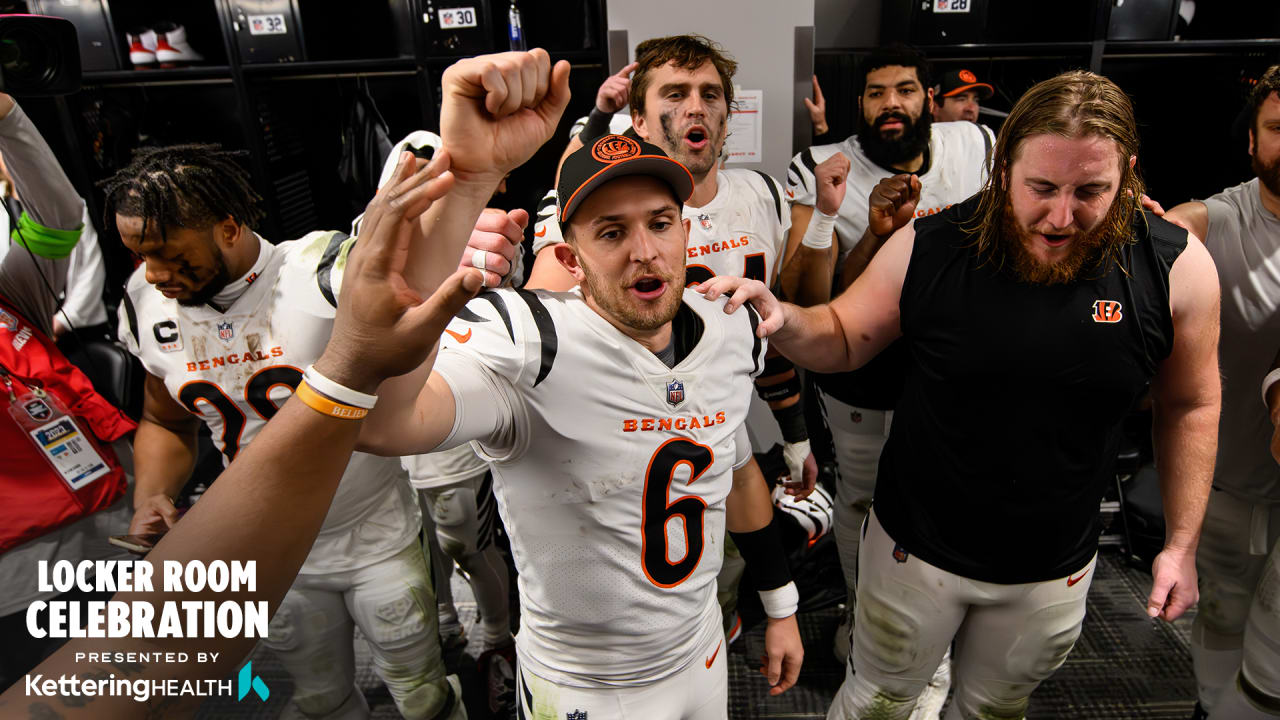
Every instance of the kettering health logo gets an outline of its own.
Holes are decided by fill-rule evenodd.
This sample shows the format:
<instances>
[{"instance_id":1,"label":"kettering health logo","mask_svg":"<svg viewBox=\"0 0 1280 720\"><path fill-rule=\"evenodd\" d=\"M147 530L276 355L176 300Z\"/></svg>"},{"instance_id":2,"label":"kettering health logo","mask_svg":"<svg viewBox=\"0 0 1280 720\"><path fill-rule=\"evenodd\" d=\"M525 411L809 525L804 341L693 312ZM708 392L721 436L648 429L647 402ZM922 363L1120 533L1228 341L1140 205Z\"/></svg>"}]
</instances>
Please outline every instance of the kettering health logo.
<instances>
[{"instance_id":1,"label":"kettering health logo","mask_svg":"<svg viewBox=\"0 0 1280 720\"><path fill-rule=\"evenodd\" d=\"M270 693L268 688L263 680L259 676L252 674L252 661L248 661L239 671L237 685L238 697L238 701L242 701L251 690L257 694L261 701L267 701Z\"/></svg>"}]
</instances>

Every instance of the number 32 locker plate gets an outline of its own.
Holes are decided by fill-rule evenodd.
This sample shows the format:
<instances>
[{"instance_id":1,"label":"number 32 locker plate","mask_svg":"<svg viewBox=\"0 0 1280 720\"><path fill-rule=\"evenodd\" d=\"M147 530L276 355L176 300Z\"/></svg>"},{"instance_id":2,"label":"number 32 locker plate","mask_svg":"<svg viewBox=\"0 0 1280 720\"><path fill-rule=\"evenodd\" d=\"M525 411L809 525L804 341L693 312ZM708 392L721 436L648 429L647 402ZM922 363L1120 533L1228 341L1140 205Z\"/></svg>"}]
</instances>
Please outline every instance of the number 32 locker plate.
<instances>
[{"instance_id":1,"label":"number 32 locker plate","mask_svg":"<svg viewBox=\"0 0 1280 720\"><path fill-rule=\"evenodd\" d=\"M247 18L249 25L249 30L252 35L288 34L283 14L264 14L262 15L249 15Z\"/></svg>"},{"instance_id":2,"label":"number 32 locker plate","mask_svg":"<svg viewBox=\"0 0 1280 720\"><path fill-rule=\"evenodd\" d=\"M973 0L934 0L934 13L969 13Z\"/></svg>"}]
</instances>

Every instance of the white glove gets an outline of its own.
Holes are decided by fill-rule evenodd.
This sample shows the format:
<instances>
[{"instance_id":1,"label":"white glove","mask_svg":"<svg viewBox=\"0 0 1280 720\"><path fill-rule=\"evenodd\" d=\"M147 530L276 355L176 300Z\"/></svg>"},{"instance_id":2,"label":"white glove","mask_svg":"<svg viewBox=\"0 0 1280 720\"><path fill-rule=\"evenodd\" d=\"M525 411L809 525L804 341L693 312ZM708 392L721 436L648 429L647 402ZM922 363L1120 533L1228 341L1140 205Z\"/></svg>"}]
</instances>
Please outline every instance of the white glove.
<instances>
[{"instance_id":1,"label":"white glove","mask_svg":"<svg viewBox=\"0 0 1280 720\"><path fill-rule=\"evenodd\" d=\"M783 448L783 457L790 475L790 485L801 485L804 480L804 469L805 461L811 453L810 441L808 439L795 443L784 443Z\"/></svg>"}]
</instances>

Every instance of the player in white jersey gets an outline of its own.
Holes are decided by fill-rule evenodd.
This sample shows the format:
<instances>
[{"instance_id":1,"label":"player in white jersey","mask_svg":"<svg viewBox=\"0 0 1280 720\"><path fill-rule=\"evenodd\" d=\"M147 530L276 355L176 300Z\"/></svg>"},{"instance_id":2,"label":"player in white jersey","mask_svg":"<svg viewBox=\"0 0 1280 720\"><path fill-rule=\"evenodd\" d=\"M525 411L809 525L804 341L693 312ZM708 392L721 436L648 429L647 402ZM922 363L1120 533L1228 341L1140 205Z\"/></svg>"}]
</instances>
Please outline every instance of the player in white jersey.
<instances>
[{"instance_id":1,"label":"player in white jersey","mask_svg":"<svg viewBox=\"0 0 1280 720\"><path fill-rule=\"evenodd\" d=\"M781 285L785 294L803 305L822 303L853 281L888 237L912 216L869 218L869 197L881 180L907 172L918 178L914 217L931 215L978 192L987 177L987 157L994 143L989 130L974 123L932 123L927 61L915 51L894 49L873 53L863 62L858 133L839 143L812 147L798 154L789 165L786 193L792 204L791 240L801 244L782 272ZM846 628L854 614L854 589L862 523L870 507L880 453L887 438L906 356L892 347L856 373L829 376L813 375L817 398L831 435L839 473L835 522L835 536L848 591L847 613L835 640L835 653L843 658L849 649ZM949 663L944 662L921 702L916 717L936 717L949 687ZM868 219L882 220L872 228Z\"/></svg>"},{"instance_id":2,"label":"player in white jersey","mask_svg":"<svg viewBox=\"0 0 1280 720\"><path fill-rule=\"evenodd\" d=\"M798 599L777 541L768 489L752 459L744 427L752 379L763 367L765 348L754 333L754 315L736 318L682 290L687 223L680 220L680 205L694 185L688 171L653 146L610 134L570 157L563 168L559 195L571 242L555 250L575 275L580 289L569 293L503 290L484 294L459 313L442 338L433 374L418 398L381 397L382 416L362 430L385 452L413 452L472 441L494 467L495 489L519 573L522 615L519 645L519 700L523 716L726 718L727 680L715 586L720 544L728 528L759 580L769 621L766 639L774 694L791 686L802 654L793 616Z\"/></svg>"},{"instance_id":3,"label":"player in white jersey","mask_svg":"<svg viewBox=\"0 0 1280 720\"><path fill-rule=\"evenodd\" d=\"M1273 66L1261 77L1250 98L1249 148L1256 178L1199 202L1189 202L1171 209L1166 216L1202 238L1218 270L1222 291L1220 355L1223 399L1214 481L1197 556L1201 600L1191 633L1192 657L1198 685L1198 717L1221 718L1277 717L1280 711L1280 615L1270 599L1280 592L1280 548L1280 470L1270 452L1274 414L1258 398L1258 384L1272 365L1280 332L1280 66Z\"/></svg>"},{"instance_id":4,"label":"player in white jersey","mask_svg":"<svg viewBox=\"0 0 1280 720\"><path fill-rule=\"evenodd\" d=\"M305 367L319 356L330 336L346 257L354 241L342 232L321 232L273 246L250 229L260 215L248 179L231 154L210 146L179 146L142 151L107 187L108 202L125 246L144 262L128 281L120 319L120 338L148 370L143 422L134 444L138 484L132 532L162 532L177 519L171 500L192 470L197 420L205 423L228 463L252 440L299 384ZM357 453L351 458L323 526L293 586L273 618L267 642L295 680L294 705L309 717L357 718L369 715L362 692L354 685L353 623L361 628L372 649L375 668L404 716L416 718L465 718L456 682L446 680L437 637L434 594L428 565L417 537L422 525L415 498L398 460Z\"/></svg>"},{"instance_id":5,"label":"player in white jersey","mask_svg":"<svg viewBox=\"0 0 1280 720\"><path fill-rule=\"evenodd\" d=\"M708 38L686 35L645 40L635 48L636 61L605 81L598 92L596 109L570 141L570 149L595 139L605 131L606 110L620 110L629 101L633 136L656 145L690 169L696 189L681 211L691 225L687 255L687 283L694 284L724 273L774 283L787 252L786 239L790 221L779 182L757 170L719 168L719 162L725 141L736 63ZM818 470L810 450L800 397L800 382L789 360L773 356L756 384L758 395L767 402L778 424L790 477L795 481L787 491L802 496L812 489ZM565 241L555 215L556 199L554 190L540 202L534 236L535 261L528 286L565 291L576 283L556 259L554 248ZM609 131L621 134L616 114L608 122ZM753 426L758 436L765 430Z\"/></svg>"}]
</instances>

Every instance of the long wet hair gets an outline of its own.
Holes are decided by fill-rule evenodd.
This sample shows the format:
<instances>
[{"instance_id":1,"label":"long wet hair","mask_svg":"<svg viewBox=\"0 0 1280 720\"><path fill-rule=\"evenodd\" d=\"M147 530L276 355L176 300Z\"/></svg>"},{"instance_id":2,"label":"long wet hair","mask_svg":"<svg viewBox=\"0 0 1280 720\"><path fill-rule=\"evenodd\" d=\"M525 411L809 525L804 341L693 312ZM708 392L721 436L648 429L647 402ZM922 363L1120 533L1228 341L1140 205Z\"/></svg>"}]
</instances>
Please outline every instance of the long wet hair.
<instances>
[{"instance_id":1,"label":"long wet hair","mask_svg":"<svg viewBox=\"0 0 1280 720\"><path fill-rule=\"evenodd\" d=\"M1006 259L1000 237L1009 200L1010 172L1025 140L1034 135L1050 134L1068 138L1098 137L1112 139L1116 144L1121 173L1120 185L1112 207L1104 219L1103 245L1098 264L1107 268L1113 262L1122 268L1122 249L1136 241L1132 226L1136 214L1140 214L1140 203L1145 187L1136 166L1130 167L1129 158L1138 155L1139 139L1132 104L1126 93L1108 78L1088 71L1070 71L1039 83L1022 95L1003 124L992 155L988 180L981 192L977 212L961 226L973 240L981 256L1001 267Z\"/></svg>"},{"instance_id":2,"label":"long wet hair","mask_svg":"<svg viewBox=\"0 0 1280 720\"><path fill-rule=\"evenodd\" d=\"M142 234L146 235L148 225L158 222L161 239L166 239L166 229L170 227L206 229L229 217L238 224L253 227L262 220L261 197L253 188L249 174L237 161L246 152L225 150L214 144L183 144L164 147L150 147L137 150L130 164L100 184L105 194L104 223L114 228L116 214L143 218Z\"/></svg>"}]
</instances>

